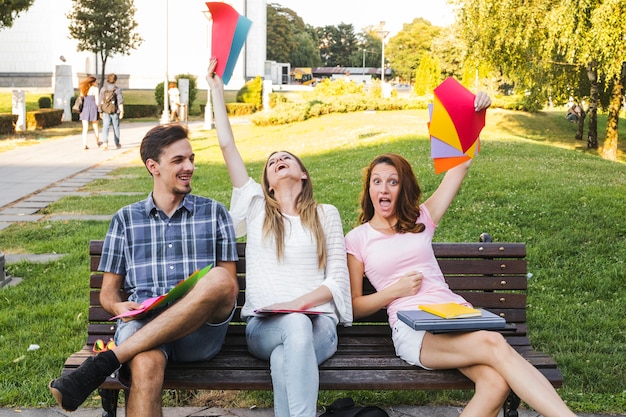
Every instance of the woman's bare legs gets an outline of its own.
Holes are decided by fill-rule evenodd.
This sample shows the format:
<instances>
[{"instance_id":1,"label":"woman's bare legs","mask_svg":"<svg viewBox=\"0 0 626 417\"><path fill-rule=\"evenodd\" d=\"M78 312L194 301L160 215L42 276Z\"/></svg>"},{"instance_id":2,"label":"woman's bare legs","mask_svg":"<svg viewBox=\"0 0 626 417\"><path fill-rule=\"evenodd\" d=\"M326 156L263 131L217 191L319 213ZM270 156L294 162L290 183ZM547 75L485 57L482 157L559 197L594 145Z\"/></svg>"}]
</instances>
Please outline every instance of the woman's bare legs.
<instances>
[{"instance_id":1,"label":"woman's bare legs","mask_svg":"<svg viewBox=\"0 0 626 417\"><path fill-rule=\"evenodd\" d=\"M435 335L427 333L424 338L420 359L424 366L437 369L458 368L469 376L468 368L478 365L484 365L493 369L511 388L520 398L545 417L553 417L576 416L567 407L551 384L541 373L514 350L506 341L502 335L496 332L480 331L458 334L441 334ZM472 372L477 386L486 383L482 378L492 378L494 374L481 370ZM480 402L484 401L481 396Z\"/></svg>"},{"instance_id":2,"label":"woman's bare legs","mask_svg":"<svg viewBox=\"0 0 626 417\"><path fill-rule=\"evenodd\" d=\"M88 149L87 142L87 137L89 122L86 120L82 120L82 135L83 147L84 149Z\"/></svg>"},{"instance_id":3,"label":"woman's bare legs","mask_svg":"<svg viewBox=\"0 0 626 417\"><path fill-rule=\"evenodd\" d=\"M102 143L99 138L99 124L97 119L96 121L92 122L92 126L97 144L98 148L99 147L103 144Z\"/></svg>"},{"instance_id":4,"label":"woman's bare legs","mask_svg":"<svg viewBox=\"0 0 626 417\"><path fill-rule=\"evenodd\" d=\"M465 407L460 417L496 417L501 409L510 391L510 388L506 381L491 367L484 365L478 365L458 369L465 375L475 383L475 394Z\"/></svg>"}]
</instances>

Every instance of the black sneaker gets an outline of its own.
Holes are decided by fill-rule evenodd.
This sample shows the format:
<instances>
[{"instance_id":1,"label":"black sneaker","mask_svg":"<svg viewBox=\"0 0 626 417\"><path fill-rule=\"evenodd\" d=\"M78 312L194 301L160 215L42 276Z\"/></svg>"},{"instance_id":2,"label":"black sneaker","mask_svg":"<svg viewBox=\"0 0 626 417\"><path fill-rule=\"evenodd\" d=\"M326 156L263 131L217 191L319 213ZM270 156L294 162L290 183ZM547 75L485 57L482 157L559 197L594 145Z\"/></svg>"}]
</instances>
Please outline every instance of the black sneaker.
<instances>
[{"instance_id":1,"label":"black sneaker","mask_svg":"<svg viewBox=\"0 0 626 417\"><path fill-rule=\"evenodd\" d=\"M114 372L119 366L119 362L115 365L107 355L101 354L95 357L90 357L81 364L74 372L50 382L49 389L57 402L65 411L74 411L85 401L88 396L106 380L107 376ZM113 360L117 362L117 358L113 354Z\"/></svg>"}]
</instances>

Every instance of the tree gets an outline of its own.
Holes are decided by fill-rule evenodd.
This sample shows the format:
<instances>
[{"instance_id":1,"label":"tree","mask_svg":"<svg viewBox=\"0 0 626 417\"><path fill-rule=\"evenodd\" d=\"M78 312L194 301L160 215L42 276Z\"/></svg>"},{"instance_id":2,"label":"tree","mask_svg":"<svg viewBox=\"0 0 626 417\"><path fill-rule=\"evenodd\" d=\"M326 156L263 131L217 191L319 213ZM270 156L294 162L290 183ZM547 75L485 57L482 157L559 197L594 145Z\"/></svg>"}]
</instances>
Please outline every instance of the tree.
<instances>
[{"instance_id":1,"label":"tree","mask_svg":"<svg viewBox=\"0 0 626 417\"><path fill-rule=\"evenodd\" d=\"M12 0L10 1L2 1L0 9L0 30L12 27L14 21L22 12L26 11L30 8L34 1L35 0Z\"/></svg>"},{"instance_id":2,"label":"tree","mask_svg":"<svg viewBox=\"0 0 626 417\"><path fill-rule=\"evenodd\" d=\"M421 59L415 74L415 81L413 89L416 95L422 96L429 92L433 91L438 86L442 80L442 72L437 60L432 57L427 51L424 51Z\"/></svg>"},{"instance_id":3,"label":"tree","mask_svg":"<svg viewBox=\"0 0 626 417\"><path fill-rule=\"evenodd\" d=\"M430 54L437 59L442 72L443 77L447 77L452 76L458 79L462 78L463 68L463 64L466 53L463 43L459 38L452 25L442 29L438 36L433 39L430 50Z\"/></svg>"},{"instance_id":4,"label":"tree","mask_svg":"<svg viewBox=\"0 0 626 417\"><path fill-rule=\"evenodd\" d=\"M431 46L433 39L437 37L441 29L433 25L428 21L422 18L416 18L410 23L405 23L402 30L395 36L390 39L385 51L385 56L394 70L400 78L411 83L424 52L430 51Z\"/></svg>"},{"instance_id":5,"label":"tree","mask_svg":"<svg viewBox=\"0 0 626 417\"><path fill-rule=\"evenodd\" d=\"M289 61L293 67L316 67L320 66L322 62L320 56L317 42L313 40L308 32L298 32L293 37L294 41L297 43L298 47L292 50Z\"/></svg>"},{"instance_id":6,"label":"tree","mask_svg":"<svg viewBox=\"0 0 626 417\"><path fill-rule=\"evenodd\" d=\"M101 79L101 85L103 85L108 58L117 54L129 55L130 51L139 47L144 40L135 32L137 24L134 18L136 10L133 0L109 0L105 2L98 0L72 0L73 5L72 11L66 15L70 22L70 36L78 41L77 50L92 52L98 56L102 64Z\"/></svg>"},{"instance_id":7,"label":"tree","mask_svg":"<svg viewBox=\"0 0 626 417\"><path fill-rule=\"evenodd\" d=\"M297 14L290 9L284 8L277 4L269 3L267 6L267 33L266 35L267 49L266 55L268 60L284 63L289 62L291 54L297 45L294 40L293 22L296 21Z\"/></svg>"},{"instance_id":8,"label":"tree","mask_svg":"<svg viewBox=\"0 0 626 417\"><path fill-rule=\"evenodd\" d=\"M318 41L314 28L305 24L302 18L298 16L296 12L290 9L274 3L268 3L267 8L267 50L266 55L268 60L284 63L288 62L294 67L308 67L319 66L321 63L318 47Z\"/></svg>"},{"instance_id":9,"label":"tree","mask_svg":"<svg viewBox=\"0 0 626 417\"><path fill-rule=\"evenodd\" d=\"M535 100L544 100L555 92L566 93L579 97L589 94L588 148L598 148L596 112L600 104L609 103L607 130L602 156L608 159L613 159L617 151L618 106L623 96L624 80L622 69L626 55L626 45L624 41L626 4L623 0L536 0L532 2L521 0L455 0L460 7L459 19L462 36L475 60L488 61L495 68L510 77ZM607 100L599 101L605 95L611 96ZM581 73L588 77L583 83Z\"/></svg>"},{"instance_id":10,"label":"tree","mask_svg":"<svg viewBox=\"0 0 626 417\"><path fill-rule=\"evenodd\" d=\"M359 50L359 45L352 24L341 23L337 26L327 25L328 26L316 28L319 41L319 49L321 58L324 65L328 67L341 66L349 66L350 62L350 58L355 52Z\"/></svg>"},{"instance_id":11,"label":"tree","mask_svg":"<svg viewBox=\"0 0 626 417\"><path fill-rule=\"evenodd\" d=\"M354 67L372 67L377 68L381 65L382 47L380 36L376 33L376 27L372 26L366 26L361 33L356 34L357 42L357 47L349 58L349 66Z\"/></svg>"},{"instance_id":12,"label":"tree","mask_svg":"<svg viewBox=\"0 0 626 417\"><path fill-rule=\"evenodd\" d=\"M597 42L594 55L597 59L602 72L612 85L612 90L607 121L607 129L601 153L602 157L609 160L616 161L617 157L618 131L619 115L624 95L624 89L626 81L626 47L625 43L626 25L624 17L626 13L626 3L622 0L606 0L593 10L591 20L592 24L589 36Z\"/></svg>"}]
</instances>

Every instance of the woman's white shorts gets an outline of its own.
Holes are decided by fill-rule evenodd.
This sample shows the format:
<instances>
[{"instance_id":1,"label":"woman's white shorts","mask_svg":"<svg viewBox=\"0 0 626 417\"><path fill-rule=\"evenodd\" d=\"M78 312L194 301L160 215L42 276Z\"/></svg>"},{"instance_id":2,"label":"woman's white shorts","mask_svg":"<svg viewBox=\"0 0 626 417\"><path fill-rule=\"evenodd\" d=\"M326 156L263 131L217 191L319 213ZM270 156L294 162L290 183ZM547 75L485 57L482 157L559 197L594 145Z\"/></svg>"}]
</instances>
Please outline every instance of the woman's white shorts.
<instances>
[{"instance_id":1,"label":"woman's white shorts","mask_svg":"<svg viewBox=\"0 0 626 417\"><path fill-rule=\"evenodd\" d=\"M411 365L419 366L428 370L432 370L432 368L425 367L420 361L421 350L425 331L415 330L410 327L400 320L397 320L393 328L392 334L392 338L396 351L396 355Z\"/></svg>"}]
</instances>

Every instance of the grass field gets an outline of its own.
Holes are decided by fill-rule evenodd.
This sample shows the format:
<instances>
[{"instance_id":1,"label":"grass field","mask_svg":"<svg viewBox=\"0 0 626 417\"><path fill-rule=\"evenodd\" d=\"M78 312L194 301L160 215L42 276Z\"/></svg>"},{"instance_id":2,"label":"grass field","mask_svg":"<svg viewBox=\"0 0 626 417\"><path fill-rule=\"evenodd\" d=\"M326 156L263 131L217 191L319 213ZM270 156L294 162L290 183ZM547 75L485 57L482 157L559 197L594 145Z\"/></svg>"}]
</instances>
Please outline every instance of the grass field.
<instances>
[{"instance_id":1,"label":"grass field","mask_svg":"<svg viewBox=\"0 0 626 417\"><path fill-rule=\"evenodd\" d=\"M436 241L476 241L480 233L489 232L496 241L527 242L530 277L529 282L529 334L534 347L553 355L565 375L565 386L558 391L573 409L580 412L626 413L626 292L623 287L626 280L626 165L603 160L572 138L576 127L563 118L563 112L544 112L534 115L491 109L482 136L482 148L458 196L439 227ZM54 403L46 388L47 382L58 374L66 357L84 344L88 301L88 241L105 237L107 222L88 221L18 223L0 232L0 248L6 253L67 253L61 260L42 265L24 262L10 266L11 275L25 278L19 286L3 289L0 298L0 406L46 406ZM442 177L434 174L430 159L425 110L392 112L335 114L301 123L261 128L249 124L233 125L238 144L252 176L259 179L265 158L271 150L289 149L302 157L310 172L318 201L334 204L340 211L346 232L356 225L362 170L375 155L385 152L400 152L411 161L427 197L436 188ZM109 214L139 198L112 193L149 191L152 183L144 168L138 163L87 185L88 197L68 197L47 207L45 214ZM231 187L214 132L192 131L197 166L194 176L194 192L229 204ZM411 404L464 404L468 394L457 392L434 393L393 391L348 393L363 403L388 405ZM167 404L203 404L249 406L270 406L271 393L166 393ZM326 403L342 394L335 392L321 392L320 403ZM32 342L42 346L38 351L26 351ZM625 127L621 119L621 138Z\"/></svg>"}]
</instances>

